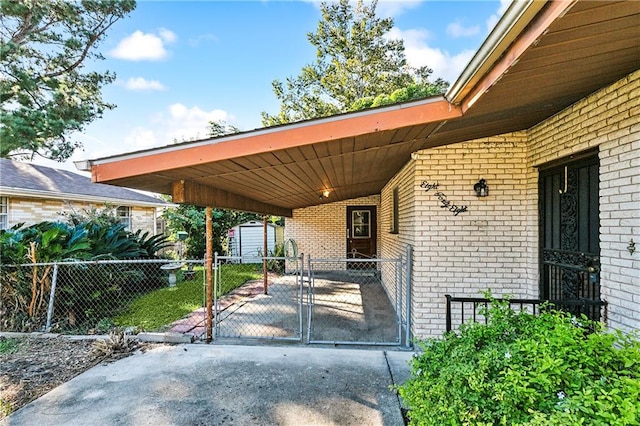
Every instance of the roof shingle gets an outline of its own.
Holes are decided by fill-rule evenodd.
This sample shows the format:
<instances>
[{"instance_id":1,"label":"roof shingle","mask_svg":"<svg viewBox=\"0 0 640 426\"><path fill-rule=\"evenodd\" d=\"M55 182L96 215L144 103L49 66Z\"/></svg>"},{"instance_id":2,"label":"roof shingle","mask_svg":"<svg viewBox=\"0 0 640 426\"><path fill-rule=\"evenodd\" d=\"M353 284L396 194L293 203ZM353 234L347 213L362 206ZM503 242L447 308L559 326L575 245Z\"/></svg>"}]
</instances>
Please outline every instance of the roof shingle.
<instances>
[{"instance_id":1,"label":"roof shingle","mask_svg":"<svg viewBox=\"0 0 640 426\"><path fill-rule=\"evenodd\" d=\"M14 161L7 159L0 159L0 193L10 190L26 190L25 192L35 191L47 193L54 198L62 198L66 195L73 195L85 198L107 198L116 201L124 201L134 204L138 202L144 203L167 204L163 200L128 189L110 185L91 182L91 178L72 172L39 165Z\"/></svg>"}]
</instances>

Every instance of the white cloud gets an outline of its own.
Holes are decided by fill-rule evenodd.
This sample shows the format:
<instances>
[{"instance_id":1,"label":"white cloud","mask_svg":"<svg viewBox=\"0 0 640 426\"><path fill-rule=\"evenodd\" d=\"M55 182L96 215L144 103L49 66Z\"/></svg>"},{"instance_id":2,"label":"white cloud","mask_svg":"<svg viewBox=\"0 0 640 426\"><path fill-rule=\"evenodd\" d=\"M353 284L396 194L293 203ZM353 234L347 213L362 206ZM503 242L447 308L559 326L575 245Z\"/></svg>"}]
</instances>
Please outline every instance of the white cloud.
<instances>
[{"instance_id":1,"label":"white cloud","mask_svg":"<svg viewBox=\"0 0 640 426\"><path fill-rule=\"evenodd\" d=\"M136 149L143 149L152 147L160 145L155 135L153 130L142 127L134 127L125 138L125 142L128 146L132 146Z\"/></svg>"},{"instance_id":2,"label":"white cloud","mask_svg":"<svg viewBox=\"0 0 640 426\"><path fill-rule=\"evenodd\" d=\"M147 80L142 77L133 77L126 80L125 86L128 90L137 91L162 91L167 89L163 84L156 80Z\"/></svg>"},{"instance_id":3,"label":"white cloud","mask_svg":"<svg viewBox=\"0 0 640 426\"><path fill-rule=\"evenodd\" d=\"M486 20L487 32L488 33L492 31L496 24L512 2L512 0L500 0L500 5L496 13L492 15Z\"/></svg>"},{"instance_id":4,"label":"white cloud","mask_svg":"<svg viewBox=\"0 0 640 426\"><path fill-rule=\"evenodd\" d=\"M235 118L223 110L217 109L207 111L197 106L188 107L180 103L176 103L169 106L163 111L152 116L146 126L133 128L125 138L125 143L135 150L168 145L172 143L206 138L208 134L208 125L210 121L223 121L230 122Z\"/></svg>"},{"instance_id":5,"label":"white cloud","mask_svg":"<svg viewBox=\"0 0 640 426\"><path fill-rule=\"evenodd\" d=\"M188 44L193 47L199 45L200 43L208 41L217 42L219 39L216 35L212 34L202 34L195 37L191 38L188 39Z\"/></svg>"},{"instance_id":6,"label":"white cloud","mask_svg":"<svg viewBox=\"0 0 640 426\"><path fill-rule=\"evenodd\" d=\"M470 50L466 50L453 54L442 49L429 46L427 42L430 36L428 32L424 30L412 30L402 31L395 27L389 33L389 38L402 38L404 41L406 58L409 64L414 67L427 66L433 69L432 79L441 78L448 81L453 84L476 51Z\"/></svg>"},{"instance_id":7,"label":"white cloud","mask_svg":"<svg viewBox=\"0 0 640 426\"><path fill-rule=\"evenodd\" d=\"M158 34L144 33L138 30L129 36L120 41L116 48L109 52L112 56L121 59L135 61L141 61L148 60L155 61L165 59L169 54L165 47L165 43L171 43L177 39L174 33L165 29L159 29Z\"/></svg>"},{"instance_id":8,"label":"white cloud","mask_svg":"<svg viewBox=\"0 0 640 426\"><path fill-rule=\"evenodd\" d=\"M159 28L158 30L158 34L165 42L170 43L176 41L177 37L175 33L165 28Z\"/></svg>"},{"instance_id":9,"label":"white cloud","mask_svg":"<svg viewBox=\"0 0 640 426\"><path fill-rule=\"evenodd\" d=\"M446 31L449 35L455 38L464 37L471 37L476 35L480 33L480 26L476 25L465 27L460 21L456 21L448 24Z\"/></svg>"},{"instance_id":10,"label":"white cloud","mask_svg":"<svg viewBox=\"0 0 640 426\"><path fill-rule=\"evenodd\" d=\"M176 140L180 141L185 140L201 139L207 137L207 131L209 121L217 121L221 120L228 121L232 118L226 111L215 109L207 112L196 106L189 108L182 104L177 103L169 106L168 129L168 135L171 139L171 141Z\"/></svg>"}]
</instances>

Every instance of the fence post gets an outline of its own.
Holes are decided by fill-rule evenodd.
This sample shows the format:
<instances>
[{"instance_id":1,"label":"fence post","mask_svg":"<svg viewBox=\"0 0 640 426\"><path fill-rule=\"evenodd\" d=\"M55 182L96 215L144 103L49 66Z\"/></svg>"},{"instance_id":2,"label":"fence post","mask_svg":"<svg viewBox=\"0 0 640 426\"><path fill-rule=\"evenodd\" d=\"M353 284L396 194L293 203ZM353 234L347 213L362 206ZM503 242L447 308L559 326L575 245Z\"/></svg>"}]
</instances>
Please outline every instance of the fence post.
<instances>
[{"instance_id":1,"label":"fence post","mask_svg":"<svg viewBox=\"0 0 640 426\"><path fill-rule=\"evenodd\" d=\"M452 327L451 322L451 298L452 296L447 294L446 296L445 294L446 300L446 332L450 332Z\"/></svg>"},{"instance_id":2,"label":"fence post","mask_svg":"<svg viewBox=\"0 0 640 426\"><path fill-rule=\"evenodd\" d=\"M51 324L54 311L55 291L56 291L58 268L58 264L54 262L53 269L52 282L50 292L49 303L47 313L47 318L46 322L45 331L48 332L51 330Z\"/></svg>"},{"instance_id":3,"label":"fence post","mask_svg":"<svg viewBox=\"0 0 640 426\"><path fill-rule=\"evenodd\" d=\"M411 299L412 277L412 246L407 244L406 249L406 267L405 274L406 278L405 295L406 322L405 339L405 346L408 350L411 346L410 339L411 341Z\"/></svg>"},{"instance_id":4,"label":"fence post","mask_svg":"<svg viewBox=\"0 0 640 426\"><path fill-rule=\"evenodd\" d=\"M300 253L300 256L296 258L296 268L299 280L299 301L298 305L299 315L299 333L300 341L301 343L304 339L303 319L304 313L303 314L304 305L304 255ZM285 261L285 271L286 269L286 259ZM286 251L285 253L285 259L286 257Z\"/></svg>"},{"instance_id":5,"label":"fence post","mask_svg":"<svg viewBox=\"0 0 640 426\"><path fill-rule=\"evenodd\" d=\"M213 277L213 323L212 328L216 331L212 332L213 339L219 334L218 321L218 295L219 282L220 276L219 278L220 269L219 271L220 261L218 258L218 254L216 251L214 254L213 271L212 269Z\"/></svg>"},{"instance_id":6,"label":"fence post","mask_svg":"<svg viewBox=\"0 0 640 426\"><path fill-rule=\"evenodd\" d=\"M206 207L206 260L205 264L206 284L206 340L209 344L212 340L212 327L213 323L212 318L212 262L212 257L213 253L212 244L213 240L212 211L211 207Z\"/></svg>"},{"instance_id":7,"label":"fence post","mask_svg":"<svg viewBox=\"0 0 640 426\"><path fill-rule=\"evenodd\" d=\"M307 270L308 287L307 290L307 303L308 307L307 316L307 345L311 339L312 328L312 324L313 318L312 319L313 311L313 285L311 264L311 257L308 253L307 258L308 265ZM301 256L304 264L304 254L301 252Z\"/></svg>"},{"instance_id":8,"label":"fence post","mask_svg":"<svg viewBox=\"0 0 640 426\"><path fill-rule=\"evenodd\" d=\"M267 251L268 249L267 241L268 237L267 226L267 215L263 215L263 263L262 267L263 271L263 287L264 295L268 295L268 275L267 258L269 255Z\"/></svg>"}]
</instances>

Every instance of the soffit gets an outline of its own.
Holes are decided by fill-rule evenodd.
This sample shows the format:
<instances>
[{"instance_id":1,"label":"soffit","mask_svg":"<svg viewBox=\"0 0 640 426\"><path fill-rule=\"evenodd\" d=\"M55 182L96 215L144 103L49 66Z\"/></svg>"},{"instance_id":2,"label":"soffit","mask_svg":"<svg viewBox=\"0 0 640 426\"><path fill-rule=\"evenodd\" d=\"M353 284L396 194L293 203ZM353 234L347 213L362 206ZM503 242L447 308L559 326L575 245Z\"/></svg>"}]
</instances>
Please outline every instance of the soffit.
<instances>
[{"instance_id":1,"label":"soffit","mask_svg":"<svg viewBox=\"0 0 640 426\"><path fill-rule=\"evenodd\" d=\"M429 138L424 147L434 146L530 128L590 94L618 80L640 68L640 1L579 1L548 27L542 36L519 57L514 62L464 114L462 119L448 122Z\"/></svg>"}]
</instances>

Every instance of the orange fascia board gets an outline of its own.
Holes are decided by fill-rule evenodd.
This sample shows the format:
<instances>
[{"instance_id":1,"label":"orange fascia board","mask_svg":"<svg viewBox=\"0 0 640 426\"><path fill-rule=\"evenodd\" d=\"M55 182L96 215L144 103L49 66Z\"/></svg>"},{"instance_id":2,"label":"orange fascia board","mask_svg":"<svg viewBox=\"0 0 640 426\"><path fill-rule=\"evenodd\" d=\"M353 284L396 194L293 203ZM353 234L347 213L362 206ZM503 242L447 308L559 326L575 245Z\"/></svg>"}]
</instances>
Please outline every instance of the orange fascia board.
<instances>
[{"instance_id":1,"label":"orange fascia board","mask_svg":"<svg viewBox=\"0 0 640 426\"><path fill-rule=\"evenodd\" d=\"M231 136L226 140L207 142L198 142L173 147L168 146L145 152L126 154L107 159L90 161L93 182L108 182L113 180L159 172L174 169L302 146L409 126L417 124L436 122L457 118L462 115L460 109L443 98L423 103L409 103L392 106L381 111L366 111L302 123L296 123L280 127L263 129L254 133L243 135Z\"/></svg>"},{"instance_id":2,"label":"orange fascia board","mask_svg":"<svg viewBox=\"0 0 640 426\"><path fill-rule=\"evenodd\" d=\"M562 16L575 4L577 0L557 0L548 2L547 6L530 24L513 43L490 70L475 86L466 96L461 103L463 114L477 102L480 97L485 93L508 72L510 68L518 62L521 57L548 29L551 24L557 19Z\"/></svg>"}]
</instances>

